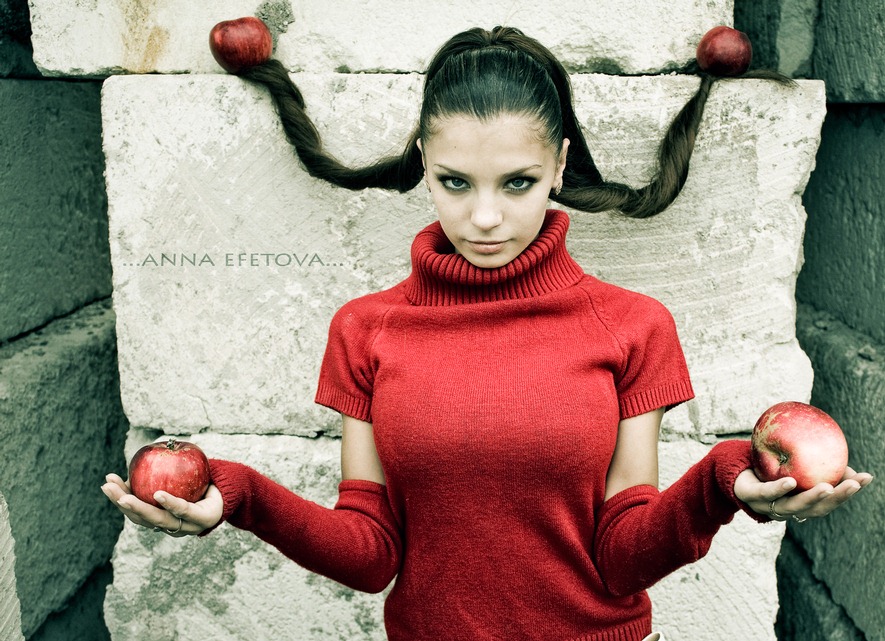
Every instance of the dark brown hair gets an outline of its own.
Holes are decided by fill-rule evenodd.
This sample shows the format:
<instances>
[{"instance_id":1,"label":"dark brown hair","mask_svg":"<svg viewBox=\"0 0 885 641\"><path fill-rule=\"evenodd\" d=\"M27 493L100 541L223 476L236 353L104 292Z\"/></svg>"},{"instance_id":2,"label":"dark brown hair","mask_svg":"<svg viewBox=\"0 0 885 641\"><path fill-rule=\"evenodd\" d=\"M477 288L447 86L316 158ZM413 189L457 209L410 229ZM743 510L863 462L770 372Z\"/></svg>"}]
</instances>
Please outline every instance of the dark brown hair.
<instances>
[{"instance_id":1,"label":"dark brown hair","mask_svg":"<svg viewBox=\"0 0 885 641\"><path fill-rule=\"evenodd\" d=\"M562 205L586 212L617 210L630 217L645 218L661 212L675 200L687 179L689 163L706 102L715 77L702 74L699 89L675 117L659 146L656 173L648 184L639 188L604 180L596 166L574 112L570 80L566 71L552 53L536 40L511 27L497 27L490 31L476 28L457 34L439 49L427 68L420 117L401 155L385 158L363 168L349 168L324 151L320 136L306 112L303 97L280 62L273 60L240 73L242 77L266 86L271 93L287 137L309 174L341 187L357 190L373 187L407 192L416 186L425 174L417 141L432 137L434 124L446 116L469 115L485 121L501 114L529 115L541 122L547 142L559 152L564 138L570 139L561 191L549 197ZM763 72L748 75L786 82L792 81L775 73Z\"/></svg>"}]
</instances>

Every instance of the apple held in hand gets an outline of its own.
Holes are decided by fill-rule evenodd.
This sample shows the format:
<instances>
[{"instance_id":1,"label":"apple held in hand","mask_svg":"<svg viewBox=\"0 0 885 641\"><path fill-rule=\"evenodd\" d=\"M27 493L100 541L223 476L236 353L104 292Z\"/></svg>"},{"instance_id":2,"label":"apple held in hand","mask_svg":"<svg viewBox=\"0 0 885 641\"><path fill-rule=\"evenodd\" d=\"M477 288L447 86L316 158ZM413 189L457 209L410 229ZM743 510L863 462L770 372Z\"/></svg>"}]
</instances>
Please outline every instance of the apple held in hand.
<instances>
[{"instance_id":1,"label":"apple held in hand","mask_svg":"<svg viewBox=\"0 0 885 641\"><path fill-rule=\"evenodd\" d=\"M754 427L751 440L751 457L756 474L764 482L792 476L797 482L796 492L807 490L820 483L838 484L843 478L848 461L848 448L846 440L840 427L828 414L810 405L798 402L789 401L775 404L762 414Z\"/></svg>"},{"instance_id":2,"label":"apple held in hand","mask_svg":"<svg viewBox=\"0 0 885 641\"><path fill-rule=\"evenodd\" d=\"M167 441L148 444L139 449L129 463L129 479L130 489L137 498L154 506L161 507L152 497L156 491L161 490L191 502L196 502L204 496L209 485L210 475L208 459L197 445L171 437Z\"/></svg>"},{"instance_id":3,"label":"apple held in hand","mask_svg":"<svg viewBox=\"0 0 885 641\"><path fill-rule=\"evenodd\" d=\"M721 76L740 76L748 70L752 59L752 46L746 34L730 27L724 26L717 26L707 32L702 38L697 48L696 57L700 69L714 75Z\"/></svg>"},{"instance_id":4,"label":"apple held in hand","mask_svg":"<svg viewBox=\"0 0 885 641\"><path fill-rule=\"evenodd\" d=\"M271 33L263 21L254 17L244 17L238 19L223 21L215 25L210 32L209 44L211 53L220 66L230 73L235 74L265 62L271 58L273 46Z\"/></svg>"}]
</instances>

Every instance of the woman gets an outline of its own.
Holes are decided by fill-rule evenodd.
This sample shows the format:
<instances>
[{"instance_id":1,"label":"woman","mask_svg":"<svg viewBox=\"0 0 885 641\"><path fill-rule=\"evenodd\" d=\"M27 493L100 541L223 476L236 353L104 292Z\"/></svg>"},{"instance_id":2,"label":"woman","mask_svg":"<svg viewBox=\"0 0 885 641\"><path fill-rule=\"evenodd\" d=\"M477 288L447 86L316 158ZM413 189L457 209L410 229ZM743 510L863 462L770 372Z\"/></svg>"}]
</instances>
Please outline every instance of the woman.
<instances>
[{"instance_id":1,"label":"woman","mask_svg":"<svg viewBox=\"0 0 885 641\"><path fill-rule=\"evenodd\" d=\"M204 499L193 505L159 491L160 510L137 500L120 477L111 474L102 490L133 522L178 536L208 533L225 520L262 538L303 566L359 590L379 592L396 579L385 605L385 627L391 640L440 639L639 640L651 634L651 606L645 590L675 569L704 555L718 529L742 509L758 520L823 517L873 479L849 469L843 481L790 496L794 479L761 483L750 469L748 441L723 441L664 492L658 492L657 440L663 412L694 396L672 316L659 302L587 276L565 249L568 215L547 208L548 199L588 212L617 209L634 218L658 214L676 198L685 180L695 136L712 79L704 78L697 94L675 120L660 148L658 175L641 190L602 180L574 115L568 76L546 48L513 28L460 33L442 47L428 67L420 120L403 155L353 170L325 154L301 98L282 66L272 61L245 74L270 88L289 138L310 174L342 187L410 190L424 178L440 218L417 235L412 247L412 274L398 286L349 301L333 318L315 400L343 415L342 480L335 509L317 506L239 463L212 460L212 485Z\"/></svg>"}]
</instances>

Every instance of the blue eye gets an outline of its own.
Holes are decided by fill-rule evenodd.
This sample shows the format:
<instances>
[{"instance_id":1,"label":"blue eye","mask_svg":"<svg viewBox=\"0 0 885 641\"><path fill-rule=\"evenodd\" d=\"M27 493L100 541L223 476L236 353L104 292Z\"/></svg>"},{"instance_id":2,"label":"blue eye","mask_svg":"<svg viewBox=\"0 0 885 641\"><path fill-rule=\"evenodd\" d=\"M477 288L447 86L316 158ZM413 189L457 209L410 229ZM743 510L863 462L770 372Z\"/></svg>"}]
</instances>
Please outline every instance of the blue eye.
<instances>
[{"instance_id":1,"label":"blue eye","mask_svg":"<svg viewBox=\"0 0 885 641\"><path fill-rule=\"evenodd\" d=\"M451 176L438 178L446 189L453 191L465 191L468 187L468 183L464 180L460 178Z\"/></svg>"},{"instance_id":2,"label":"blue eye","mask_svg":"<svg viewBox=\"0 0 885 641\"><path fill-rule=\"evenodd\" d=\"M507 184L506 188L508 191L518 193L528 191L536 182L535 178L525 177L518 177L510 180Z\"/></svg>"}]
</instances>

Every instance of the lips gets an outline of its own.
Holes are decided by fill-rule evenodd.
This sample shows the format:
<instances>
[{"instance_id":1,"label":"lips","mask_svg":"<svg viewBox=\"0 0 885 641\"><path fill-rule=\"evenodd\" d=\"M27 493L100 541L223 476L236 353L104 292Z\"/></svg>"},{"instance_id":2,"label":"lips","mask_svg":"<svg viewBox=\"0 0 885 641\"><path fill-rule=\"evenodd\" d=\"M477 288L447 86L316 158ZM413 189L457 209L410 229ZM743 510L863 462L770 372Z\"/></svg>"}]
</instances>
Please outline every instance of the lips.
<instances>
[{"instance_id":1,"label":"lips","mask_svg":"<svg viewBox=\"0 0 885 641\"><path fill-rule=\"evenodd\" d=\"M507 241L466 241L473 251L480 254L492 254L496 253L502 249L506 242Z\"/></svg>"}]
</instances>

